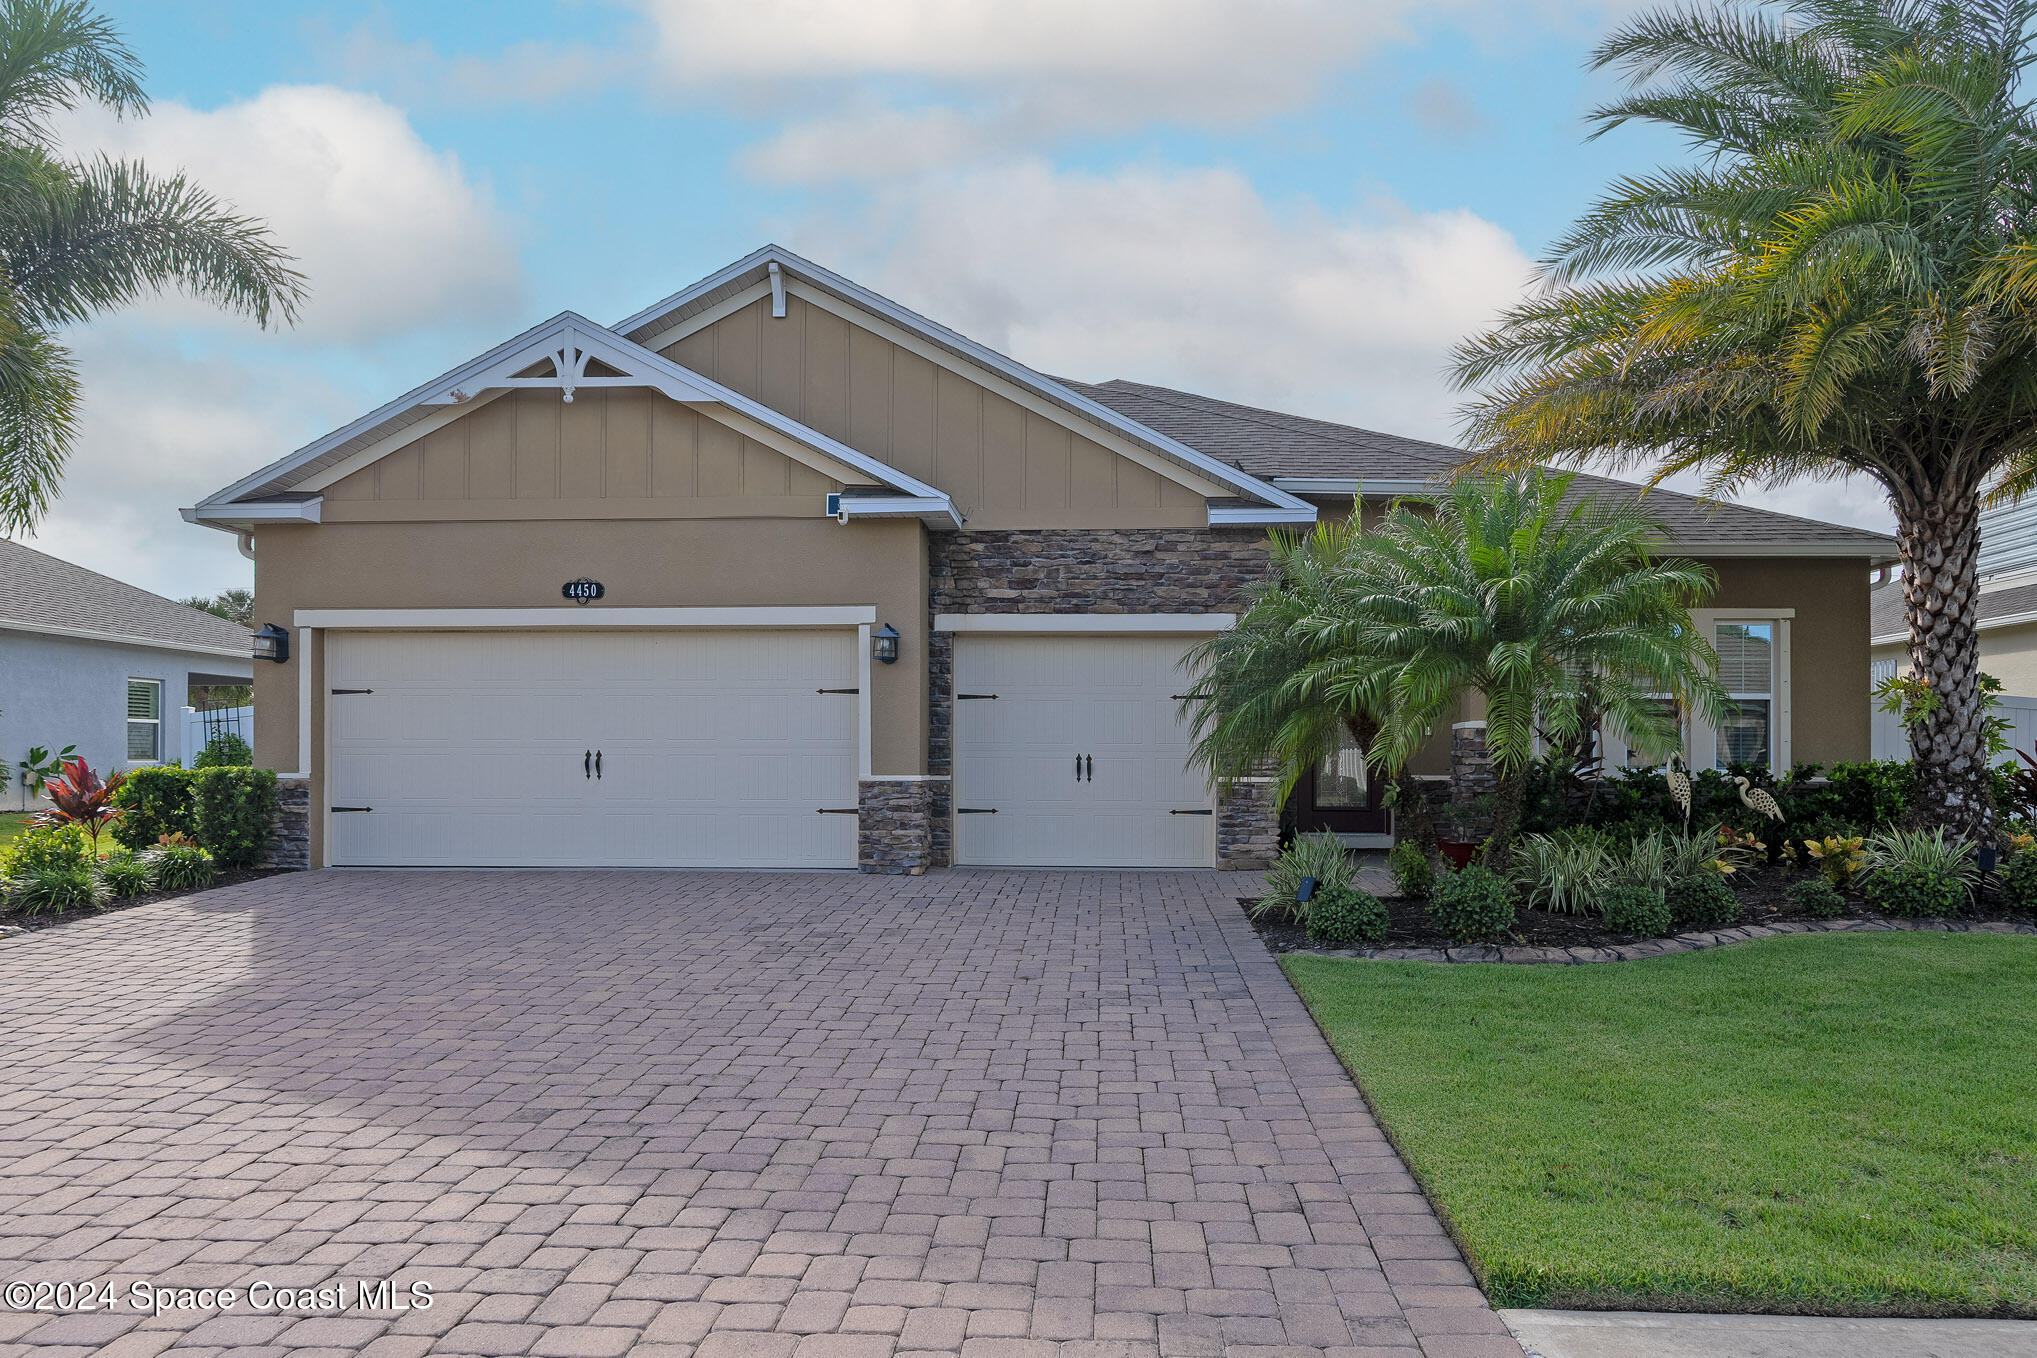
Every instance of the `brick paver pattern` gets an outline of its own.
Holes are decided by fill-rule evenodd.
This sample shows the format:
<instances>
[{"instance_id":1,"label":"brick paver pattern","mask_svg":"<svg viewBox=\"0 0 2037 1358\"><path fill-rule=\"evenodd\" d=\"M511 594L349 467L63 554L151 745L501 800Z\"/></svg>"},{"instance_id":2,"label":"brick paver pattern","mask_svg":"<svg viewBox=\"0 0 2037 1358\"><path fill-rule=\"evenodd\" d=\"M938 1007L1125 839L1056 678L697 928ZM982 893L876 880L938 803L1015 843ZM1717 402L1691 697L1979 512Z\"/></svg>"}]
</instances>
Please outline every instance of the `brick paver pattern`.
<instances>
[{"instance_id":1,"label":"brick paver pattern","mask_svg":"<svg viewBox=\"0 0 2037 1358\"><path fill-rule=\"evenodd\" d=\"M948 871L911 879L812 874L330 872L265 880L89 920L0 945L0 1278L290 1289L366 1277L433 1285L429 1310L313 1312L0 1314L0 1350L112 1355L194 1351L886 1358L895 1353L991 1358L1520 1356L1416 1186L1235 903L1255 879L1224 874Z\"/></svg>"}]
</instances>

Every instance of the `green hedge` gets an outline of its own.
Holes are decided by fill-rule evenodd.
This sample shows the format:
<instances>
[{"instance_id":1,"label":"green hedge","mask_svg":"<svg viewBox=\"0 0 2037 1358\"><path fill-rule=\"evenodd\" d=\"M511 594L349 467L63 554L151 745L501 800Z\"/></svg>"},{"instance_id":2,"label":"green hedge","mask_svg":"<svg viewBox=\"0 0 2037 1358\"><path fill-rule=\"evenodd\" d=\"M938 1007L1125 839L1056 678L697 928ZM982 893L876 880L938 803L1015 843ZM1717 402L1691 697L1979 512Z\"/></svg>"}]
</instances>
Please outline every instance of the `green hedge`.
<instances>
[{"instance_id":1,"label":"green hedge","mask_svg":"<svg viewBox=\"0 0 2037 1358\"><path fill-rule=\"evenodd\" d=\"M278 803L276 777L273 771L233 765L192 770L190 780L198 841L223 868L250 867L259 862L273 830Z\"/></svg>"},{"instance_id":2,"label":"green hedge","mask_svg":"<svg viewBox=\"0 0 2037 1358\"><path fill-rule=\"evenodd\" d=\"M132 770L114 799L126 812L110 828L117 842L136 852L154 846L162 835L179 833L196 838L190 771L174 766L146 766Z\"/></svg>"}]
</instances>

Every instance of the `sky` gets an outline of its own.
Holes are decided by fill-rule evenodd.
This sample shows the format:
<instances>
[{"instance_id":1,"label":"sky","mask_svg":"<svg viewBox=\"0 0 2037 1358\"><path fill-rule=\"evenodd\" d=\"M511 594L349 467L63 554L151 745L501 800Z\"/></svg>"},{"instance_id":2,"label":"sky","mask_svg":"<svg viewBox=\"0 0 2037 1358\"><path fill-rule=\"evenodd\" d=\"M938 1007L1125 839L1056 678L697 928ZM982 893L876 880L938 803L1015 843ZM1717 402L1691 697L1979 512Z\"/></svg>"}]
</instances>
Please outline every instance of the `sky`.
<instances>
[{"instance_id":1,"label":"sky","mask_svg":"<svg viewBox=\"0 0 2037 1358\"><path fill-rule=\"evenodd\" d=\"M315 4L257 0L100 0L146 66L152 111L126 120L80 108L60 128L67 149L176 168L270 226L308 280L311 298L295 327L265 332L172 294L70 331L86 392L79 448L34 546L167 595L209 594L252 579L229 534L183 524L176 510L561 309L615 321L773 240L1042 370L1088 381L1127 378L1445 442L1458 431L1448 352L1531 286L1535 259L1611 179L1678 158L1683 148L1657 130L1629 129L1587 144L1587 112L1616 89L1586 64L1596 38L1636 8L1632 0L519 0ZM1886 529L1891 516L1874 487L1842 482L1746 497L1789 512Z\"/></svg>"}]
</instances>

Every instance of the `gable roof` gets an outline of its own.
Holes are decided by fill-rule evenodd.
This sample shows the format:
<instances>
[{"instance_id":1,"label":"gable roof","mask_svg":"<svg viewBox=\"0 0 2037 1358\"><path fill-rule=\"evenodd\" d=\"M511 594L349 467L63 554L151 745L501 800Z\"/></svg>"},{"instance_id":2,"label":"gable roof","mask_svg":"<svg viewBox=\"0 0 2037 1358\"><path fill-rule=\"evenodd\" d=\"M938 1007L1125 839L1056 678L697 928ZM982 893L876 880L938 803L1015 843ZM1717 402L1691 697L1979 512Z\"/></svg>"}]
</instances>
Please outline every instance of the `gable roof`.
<instances>
[{"instance_id":1,"label":"gable roof","mask_svg":"<svg viewBox=\"0 0 2037 1358\"><path fill-rule=\"evenodd\" d=\"M1447 474L1471 454L1451 446L1242 405L1172 389L1116 379L1098 384L1067 383L1096 400L1221 458L1237 461L1247 471L1272 481L1354 481L1389 491L1409 490ZM1580 492L1645 495L1646 507L1667 527L1672 541L1683 550L1753 554L1856 555L1878 560L1896 558L1896 543L1887 535L1734 503L1714 501L1659 488L1645 490L1631 482L1580 474L1574 483Z\"/></svg>"},{"instance_id":2,"label":"gable roof","mask_svg":"<svg viewBox=\"0 0 2037 1358\"><path fill-rule=\"evenodd\" d=\"M653 348L691 319L720 308L763 286L781 287L786 276L903 329L952 356L1004 378L1073 417L1231 489L1242 504L1267 506L1304 523L1313 519L1313 508L1306 502L1206 450L1129 416L1096 398L1080 387L1037 371L788 250L772 243L617 323L612 330ZM1286 517L1278 515L1258 518L1258 523Z\"/></svg>"},{"instance_id":3,"label":"gable roof","mask_svg":"<svg viewBox=\"0 0 2037 1358\"><path fill-rule=\"evenodd\" d=\"M456 419L479 392L531 385L561 386L568 394L576 386L649 385L682 402L727 408L849 467L932 512L954 513L941 491L568 310L458 366L352 422L212 494L184 513L188 521L220 524L246 521L252 510L267 511L307 498L302 486L398 436L423 434L427 421ZM589 357L619 371L621 377L584 375ZM549 359L555 366L551 377L523 377L516 375ZM315 510L289 516L317 518Z\"/></svg>"},{"instance_id":4,"label":"gable roof","mask_svg":"<svg viewBox=\"0 0 2037 1358\"><path fill-rule=\"evenodd\" d=\"M97 573L6 539L0 539L0 629L69 636L250 659L250 631L238 624Z\"/></svg>"}]
</instances>

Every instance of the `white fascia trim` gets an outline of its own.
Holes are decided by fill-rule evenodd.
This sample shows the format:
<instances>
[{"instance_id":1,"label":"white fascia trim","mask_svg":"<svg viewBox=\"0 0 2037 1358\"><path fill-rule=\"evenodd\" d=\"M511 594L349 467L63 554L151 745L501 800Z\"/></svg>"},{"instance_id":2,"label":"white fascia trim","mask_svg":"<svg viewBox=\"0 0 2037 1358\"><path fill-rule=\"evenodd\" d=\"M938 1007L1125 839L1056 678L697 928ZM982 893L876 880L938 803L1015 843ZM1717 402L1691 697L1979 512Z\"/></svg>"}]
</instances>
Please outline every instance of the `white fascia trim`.
<instances>
[{"instance_id":1,"label":"white fascia trim","mask_svg":"<svg viewBox=\"0 0 2037 1358\"><path fill-rule=\"evenodd\" d=\"M198 655L229 657L248 662L252 676L251 647L229 648L173 642L161 639L89 629L47 625L12 619L0 619L0 630L50 636Z\"/></svg>"},{"instance_id":2,"label":"white fascia trim","mask_svg":"<svg viewBox=\"0 0 2037 1358\"><path fill-rule=\"evenodd\" d=\"M1209 507L1208 520L1210 526L1305 525L1314 523L1318 517L1315 507L1305 505L1301 510L1267 507Z\"/></svg>"},{"instance_id":3,"label":"white fascia trim","mask_svg":"<svg viewBox=\"0 0 2037 1358\"><path fill-rule=\"evenodd\" d=\"M301 628L400 630L686 628L765 629L857 627L876 623L876 606L596 607L563 606L536 608L360 609L316 609L295 611L294 626Z\"/></svg>"},{"instance_id":4,"label":"white fascia trim","mask_svg":"<svg viewBox=\"0 0 2037 1358\"><path fill-rule=\"evenodd\" d=\"M209 506L203 505L180 509L180 516L188 523L217 526L280 522L322 522L322 496L307 500L234 503Z\"/></svg>"},{"instance_id":5,"label":"white fascia trim","mask_svg":"<svg viewBox=\"0 0 2037 1358\"><path fill-rule=\"evenodd\" d=\"M1393 477L1343 478L1272 477L1270 482L1279 488L1298 494L1341 495L1390 495L1432 492L1438 488L1442 478L1440 474L1434 478Z\"/></svg>"},{"instance_id":6,"label":"white fascia trim","mask_svg":"<svg viewBox=\"0 0 2037 1358\"><path fill-rule=\"evenodd\" d=\"M1864 559L1874 566L1899 560L1890 549L1876 548L1865 544L1811 543L1799 541L1783 541L1719 543L1694 542L1671 538L1660 540L1663 547L1691 557L1741 557L1784 556Z\"/></svg>"},{"instance_id":7,"label":"white fascia trim","mask_svg":"<svg viewBox=\"0 0 2037 1358\"><path fill-rule=\"evenodd\" d=\"M1976 625L1977 630L1984 631L2033 623L2037 623L2037 610L2028 610L1981 620ZM1906 631L1870 637L1870 644L1874 646L1894 644L1907 644L1909 637Z\"/></svg>"},{"instance_id":8,"label":"white fascia trim","mask_svg":"<svg viewBox=\"0 0 2037 1358\"><path fill-rule=\"evenodd\" d=\"M946 496L926 497L906 497L844 496L839 501L839 513L847 519L916 517L926 521L930 526L957 529L962 528L962 519Z\"/></svg>"},{"instance_id":9,"label":"white fascia trim","mask_svg":"<svg viewBox=\"0 0 2037 1358\"><path fill-rule=\"evenodd\" d=\"M390 418L420 405L452 403L434 412L453 419L475 407L475 399L453 402L451 392L488 381L491 391L507 385L557 386L557 379L515 379L506 375L547 355L556 347L551 341L568 338L609 365L636 375L623 378L582 378L578 386L653 386L679 402L722 405L908 495L940 499L943 492L675 362L570 310L498 347L287 458L199 503L203 513L245 489L275 479ZM419 434L402 429L342 464L350 470L413 440ZM336 467L314 479L318 490L344 474Z\"/></svg>"},{"instance_id":10,"label":"white fascia trim","mask_svg":"<svg viewBox=\"0 0 2037 1358\"><path fill-rule=\"evenodd\" d=\"M935 615L934 630L939 632L1014 633L1056 634L1087 633L1203 634L1230 630L1236 623L1235 613L1180 614L941 614Z\"/></svg>"},{"instance_id":11,"label":"white fascia trim","mask_svg":"<svg viewBox=\"0 0 2037 1358\"><path fill-rule=\"evenodd\" d=\"M909 310L856 283L774 245L769 245L619 323L612 330L624 335L728 283L755 268L774 264L791 277L794 295L807 296L798 285L802 275L901 328L964 353L975 362L1019 386L1065 406L1133 440L1153 444L1217 482L1290 510L1305 507L1296 497L1270 483L1236 469L1122 415L1005 356ZM669 330L658 337L668 343Z\"/></svg>"}]
</instances>

